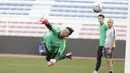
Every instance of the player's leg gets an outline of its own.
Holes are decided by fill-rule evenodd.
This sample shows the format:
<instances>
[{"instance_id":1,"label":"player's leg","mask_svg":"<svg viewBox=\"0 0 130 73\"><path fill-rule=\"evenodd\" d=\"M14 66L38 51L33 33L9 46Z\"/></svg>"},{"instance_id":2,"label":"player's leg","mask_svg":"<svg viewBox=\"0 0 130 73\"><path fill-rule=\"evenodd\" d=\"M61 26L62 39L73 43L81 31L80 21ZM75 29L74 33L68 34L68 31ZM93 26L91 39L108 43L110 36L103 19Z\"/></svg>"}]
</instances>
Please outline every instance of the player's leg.
<instances>
[{"instance_id":1,"label":"player's leg","mask_svg":"<svg viewBox=\"0 0 130 73\"><path fill-rule=\"evenodd\" d=\"M57 61L62 60L66 58L72 59L72 53L71 52L63 55L59 55L59 57L57 57Z\"/></svg>"},{"instance_id":2,"label":"player's leg","mask_svg":"<svg viewBox=\"0 0 130 73\"><path fill-rule=\"evenodd\" d=\"M113 68L112 59L106 59L107 61L108 69L109 73L113 73Z\"/></svg>"},{"instance_id":3,"label":"player's leg","mask_svg":"<svg viewBox=\"0 0 130 73\"><path fill-rule=\"evenodd\" d=\"M66 55L61 55L58 53L54 53L51 57L49 63L48 61L48 65L49 67L53 65L58 61L62 60L66 58L70 58L71 60L72 53L64 54Z\"/></svg>"},{"instance_id":4,"label":"player's leg","mask_svg":"<svg viewBox=\"0 0 130 73\"><path fill-rule=\"evenodd\" d=\"M66 54L61 55L58 53L54 53L51 58L52 59L56 59L56 61L62 60L66 58L72 59L72 53L71 52Z\"/></svg>"},{"instance_id":5,"label":"player's leg","mask_svg":"<svg viewBox=\"0 0 130 73\"><path fill-rule=\"evenodd\" d=\"M70 52L66 54L66 57L70 59L72 59L72 53Z\"/></svg>"},{"instance_id":6,"label":"player's leg","mask_svg":"<svg viewBox=\"0 0 130 73\"><path fill-rule=\"evenodd\" d=\"M99 69L101 65L101 61L102 55L103 46L99 46L97 53L97 58L96 67L93 73L97 73L97 72Z\"/></svg>"},{"instance_id":7,"label":"player's leg","mask_svg":"<svg viewBox=\"0 0 130 73\"><path fill-rule=\"evenodd\" d=\"M109 73L113 73L113 68L112 57L114 48L113 47L112 52L111 54L107 54L107 59L106 59L108 67L108 69Z\"/></svg>"}]
</instances>

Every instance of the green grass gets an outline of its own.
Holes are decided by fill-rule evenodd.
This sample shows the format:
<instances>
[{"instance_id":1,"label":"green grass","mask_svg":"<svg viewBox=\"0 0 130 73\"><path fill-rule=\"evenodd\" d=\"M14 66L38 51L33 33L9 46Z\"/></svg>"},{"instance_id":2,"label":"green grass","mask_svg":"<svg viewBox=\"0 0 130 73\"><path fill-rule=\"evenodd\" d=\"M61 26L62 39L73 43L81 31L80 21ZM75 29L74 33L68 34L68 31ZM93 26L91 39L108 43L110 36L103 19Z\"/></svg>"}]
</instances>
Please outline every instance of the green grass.
<instances>
[{"instance_id":1,"label":"green grass","mask_svg":"<svg viewBox=\"0 0 130 73\"><path fill-rule=\"evenodd\" d=\"M39 58L29 58L13 57L0 57L0 73L92 73L95 66L96 60L94 59L74 59L70 60L68 59L57 62L57 64L56 64L52 67L47 67L46 65L46 61L43 57L43 59ZM119 61L114 61L114 73L124 73L124 61L120 60L121 61L117 60ZM98 73L108 73L107 65L105 61L103 59L102 64L102 65Z\"/></svg>"}]
</instances>

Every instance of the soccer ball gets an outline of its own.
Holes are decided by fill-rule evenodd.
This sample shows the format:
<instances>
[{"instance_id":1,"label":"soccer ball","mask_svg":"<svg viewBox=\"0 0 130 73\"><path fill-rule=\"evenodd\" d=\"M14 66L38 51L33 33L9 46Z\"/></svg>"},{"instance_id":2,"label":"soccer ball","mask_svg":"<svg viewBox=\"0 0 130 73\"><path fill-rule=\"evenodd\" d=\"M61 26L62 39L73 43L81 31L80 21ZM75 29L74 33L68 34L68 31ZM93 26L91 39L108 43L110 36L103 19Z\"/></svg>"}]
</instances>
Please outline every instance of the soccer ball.
<instances>
[{"instance_id":1,"label":"soccer ball","mask_svg":"<svg viewBox=\"0 0 130 73\"><path fill-rule=\"evenodd\" d=\"M93 11L97 13L101 12L103 8L103 6L102 2L95 2L92 7Z\"/></svg>"}]
</instances>

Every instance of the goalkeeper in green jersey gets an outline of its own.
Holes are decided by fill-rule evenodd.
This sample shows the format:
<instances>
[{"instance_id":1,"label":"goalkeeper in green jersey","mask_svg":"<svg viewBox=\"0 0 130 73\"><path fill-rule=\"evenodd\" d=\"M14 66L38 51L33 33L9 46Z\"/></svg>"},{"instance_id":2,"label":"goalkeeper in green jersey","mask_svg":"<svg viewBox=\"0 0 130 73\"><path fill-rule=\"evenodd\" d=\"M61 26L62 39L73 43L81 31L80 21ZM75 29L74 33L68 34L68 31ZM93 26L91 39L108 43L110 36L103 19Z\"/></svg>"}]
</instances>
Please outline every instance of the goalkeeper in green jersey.
<instances>
[{"instance_id":1,"label":"goalkeeper in green jersey","mask_svg":"<svg viewBox=\"0 0 130 73\"><path fill-rule=\"evenodd\" d=\"M71 60L72 54L73 53L70 53L63 55L63 53L66 47L66 37L67 37L73 33L74 31L72 28L68 27L66 27L66 28L62 30L55 28L49 23L47 19L42 18L40 21L41 24L45 24L46 27L50 30L48 34L47 34L42 37L45 45L44 45L46 48L46 60L48 61L47 65L50 66L54 65L57 61L67 58L70 58Z\"/></svg>"}]
</instances>

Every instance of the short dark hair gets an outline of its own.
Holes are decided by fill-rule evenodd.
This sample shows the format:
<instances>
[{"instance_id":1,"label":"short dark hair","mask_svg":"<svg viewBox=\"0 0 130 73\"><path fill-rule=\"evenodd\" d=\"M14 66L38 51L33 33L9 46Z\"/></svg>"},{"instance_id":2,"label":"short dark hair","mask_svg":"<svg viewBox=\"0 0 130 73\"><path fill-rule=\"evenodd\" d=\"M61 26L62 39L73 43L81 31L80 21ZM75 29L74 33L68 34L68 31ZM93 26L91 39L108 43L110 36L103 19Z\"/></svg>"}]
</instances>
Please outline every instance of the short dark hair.
<instances>
[{"instance_id":1,"label":"short dark hair","mask_svg":"<svg viewBox=\"0 0 130 73\"><path fill-rule=\"evenodd\" d=\"M102 14L99 14L98 17L102 17L104 18L106 17Z\"/></svg>"},{"instance_id":2,"label":"short dark hair","mask_svg":"<svg viewBox=\"0 0 130 73\"><path fill-rule=\"evenodd\" d=\"M65 27L70 31L69 35L71 35L74 31L72 28L68 27Z\"/></svg>"}]
</instances>

